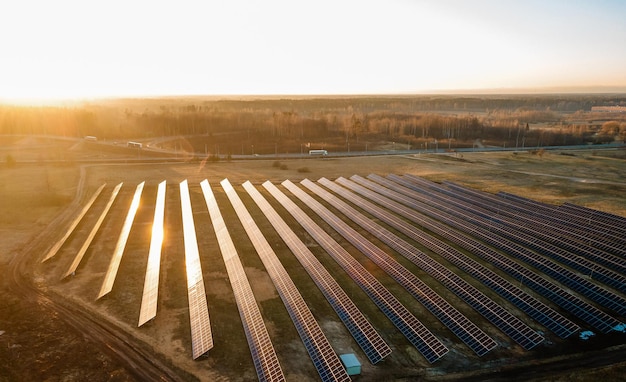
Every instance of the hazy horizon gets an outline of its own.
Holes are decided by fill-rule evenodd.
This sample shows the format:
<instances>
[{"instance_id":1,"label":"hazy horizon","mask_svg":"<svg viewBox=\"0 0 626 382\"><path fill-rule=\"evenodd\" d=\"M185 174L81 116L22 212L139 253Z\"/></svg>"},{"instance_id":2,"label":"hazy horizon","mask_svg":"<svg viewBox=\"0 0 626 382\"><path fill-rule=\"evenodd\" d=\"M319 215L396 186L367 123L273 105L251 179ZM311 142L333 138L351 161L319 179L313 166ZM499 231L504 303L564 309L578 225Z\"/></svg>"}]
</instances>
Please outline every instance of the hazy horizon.
<instances>
[{"instance_id":1,"label":"hazy horizon","mask_svg":"<svg viewBox=\"0 0 626 382\"><path fill-rule=\"evenodd\" d=\"M158 97L162 96L351 95L598 93L626 93L626 51L623 44L626 39L626 2L614 0L540 1L485 0L472 2L458 0L426 1L395 0L386 2L348 0L338 3L327 1L300 3L278 0L259 3L247 0L227 2L185 0L175 4L159 1L88 3L71 0L63 0L52 3L41 0L28 0L0 5L3 58L0 62L0 100L39 101L80 98Z\"/></svg>"}]
</instances>

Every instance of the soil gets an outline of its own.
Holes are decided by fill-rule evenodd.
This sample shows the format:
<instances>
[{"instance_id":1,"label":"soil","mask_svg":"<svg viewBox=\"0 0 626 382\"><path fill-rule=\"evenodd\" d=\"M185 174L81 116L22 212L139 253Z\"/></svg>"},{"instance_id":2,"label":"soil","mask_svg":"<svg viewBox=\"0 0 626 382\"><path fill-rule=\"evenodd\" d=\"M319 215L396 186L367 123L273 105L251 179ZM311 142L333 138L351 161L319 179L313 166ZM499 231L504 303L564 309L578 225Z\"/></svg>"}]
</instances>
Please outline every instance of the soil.
<instances>
[{"instance_id":1,"label":"soil","mask_svg":"<svg viewBox=\"0 0 626 382\"><path fill-rule=\"evenodd\" d=\"M193 207L204 203L198 182L209 179L236 245L287 379L313 381L318 377L262 263L247 240L238 240L246 236L218 183L227 177L247 205L253 205L238 185L250 179L257 187L265 180L273 181L345 177L370 174L411 173L435 181L451 181L490 192L506 191L549 203L568 202L626 216L626 161L586 150L562 155L552 151L539 156L528 153L480 153L433 155L416 155L279 160L282 166L276 166L273 160L137 164L131 162L86 164L80 158L94 155L90 145L77 146L76 142L52 141L32 138L11 141L2 149L18 159L15 167L0 167L0 273L0 328L0 381L45 380L51 381L214 380L256 380L256 376L226 272L207 214L194 209L214 341L217 345L208 355L192 361L186 293L178 182L189 180ZM395 352L378 366L363 362L363 375L356 380L582 380L619 377L626 370L624 336L604 336L588 343L549 337L550 344L527 353L496 331L491 333L503 346L480 360L454 341L447 343L453 354L430 366L379 314L371 303L366 301L358 306L384 334ZM137 323L157 183L167 179L166 234L162 255L158 317L139 329ZM100 198L81 223L54 259L41 264L42 255L64 233L64 229L99 185L106 183L105 194L121 181L125 185L74 277L60 279L97 217L108 198ZM140 181L147 181L141 203L112 293L100 300L95 300L115 242L125 216L125 206ZM356 351L353 341L307 277L292 276L322 327L342 353ZM284 264L297 275L300 268L264 217L253 208L249 209ZM310 239L305 239L330 272L340 272ZM55 155L62 158L70 148L73 161L62 162L30 159ZM360 290L339 278L341 284L352 297L366 299ZM450 335L433 323L439 334ZM426 317L417 306L411 311Z\"/></svg>"}]
</instances>

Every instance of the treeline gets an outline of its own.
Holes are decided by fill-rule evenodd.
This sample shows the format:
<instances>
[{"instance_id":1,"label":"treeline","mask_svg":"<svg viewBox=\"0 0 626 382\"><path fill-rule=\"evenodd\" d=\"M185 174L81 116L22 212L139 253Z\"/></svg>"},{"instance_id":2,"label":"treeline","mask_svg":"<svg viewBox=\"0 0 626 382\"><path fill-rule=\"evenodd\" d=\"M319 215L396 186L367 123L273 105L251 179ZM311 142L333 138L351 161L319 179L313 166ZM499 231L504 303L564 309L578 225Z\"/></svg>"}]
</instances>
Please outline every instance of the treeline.
<instances>
[{"instance_id":1,"label":"treeline","mask_svg":"<svg viewBox=\"0 0 626 382\"><path fill-rule=\"evenodd\" d=\"M478 139L493 145L528 145L579 144L598 141L599 136L611 137L600 134L600 125L584 119L594 105L626 105L626 97L609 96L524 96L456 97L448 96L384 97L273 99L225 99L183 98L113 100L67 107L32 107L0 106L0 134L58 135L71 137L96 136L100 139L148 139L157 137L203 135L208 136L238 132L255 141L277 142L285 140L300 142L341 140L356 142L360 140L406 142L413 145L438 140L457 147L471 145ZM623 117L610 115L619 119L618 124L626 121Z\"/></svg>"}]
</instances>

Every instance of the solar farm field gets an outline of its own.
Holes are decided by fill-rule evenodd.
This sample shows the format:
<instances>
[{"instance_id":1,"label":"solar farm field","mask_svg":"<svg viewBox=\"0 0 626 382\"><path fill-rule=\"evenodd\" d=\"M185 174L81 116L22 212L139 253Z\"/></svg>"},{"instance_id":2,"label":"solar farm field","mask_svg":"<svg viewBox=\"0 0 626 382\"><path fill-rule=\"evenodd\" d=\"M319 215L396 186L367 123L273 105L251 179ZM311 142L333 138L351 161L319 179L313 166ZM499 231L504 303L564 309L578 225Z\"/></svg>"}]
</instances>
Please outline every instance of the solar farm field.
<instances>
[{"instance_id":1,"label":"solar farm field","mask_svg":"<svg viewBox=\"0 0 626 382\"><path fill-rule=\"evenodd\" d=\"M362 365L360 381L397 380L505 379L513 374L523 379L550 377L567 379L570 369L593 378L613 370L594 371L596 352L624 357L626 339L623 323L626 319L626 184L622 182L626 163L581 152L579 156L467 153L464 158L444 155L417 155L284 161L288 169L273 166L271 161L245 161L202 165L197 163L128 164L76 166L73 178L75 197L41 222L22 256L28 257L26 274L47 297L73 309L65 313L87 312L94 322L115 328L110 333L125 333L134 350L167 370L167 380L349 380L337 356L353 352ZM52 168L48 182L59 188L53 174L72 170ZM588 355L592 370L580 370L578 363ZM156 315L144 315L144 304L156 309ZM595 334L586 341L579 336L588 331ZM41 170L34 166L20 170L35 172ZM143 377L130 372L128 379ZM307 173L293 170L307 166ZM105 351L114 361L120 357Z\"/></svg>"}]
</instances>

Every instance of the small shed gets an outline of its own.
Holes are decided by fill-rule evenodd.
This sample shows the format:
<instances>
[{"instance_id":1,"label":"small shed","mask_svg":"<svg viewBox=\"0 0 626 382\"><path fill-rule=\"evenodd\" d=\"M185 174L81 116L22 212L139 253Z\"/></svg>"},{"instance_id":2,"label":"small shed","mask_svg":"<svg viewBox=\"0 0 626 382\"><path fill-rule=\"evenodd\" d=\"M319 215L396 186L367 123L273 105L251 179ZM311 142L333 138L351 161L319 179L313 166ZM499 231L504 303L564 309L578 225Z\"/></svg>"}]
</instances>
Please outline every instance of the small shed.
<instances>
[{"instance_id":1,"label":"small shed","mask_svg":"<svg viewBox=\"0 0 626 382\"><path fill-rule=\"evenodd\" d=\"M357 375L361 374L361 365L354 353L350 353L346 354L343 354L339 356L346 370L348 375Z\"/></svg>"}]
</instances>

